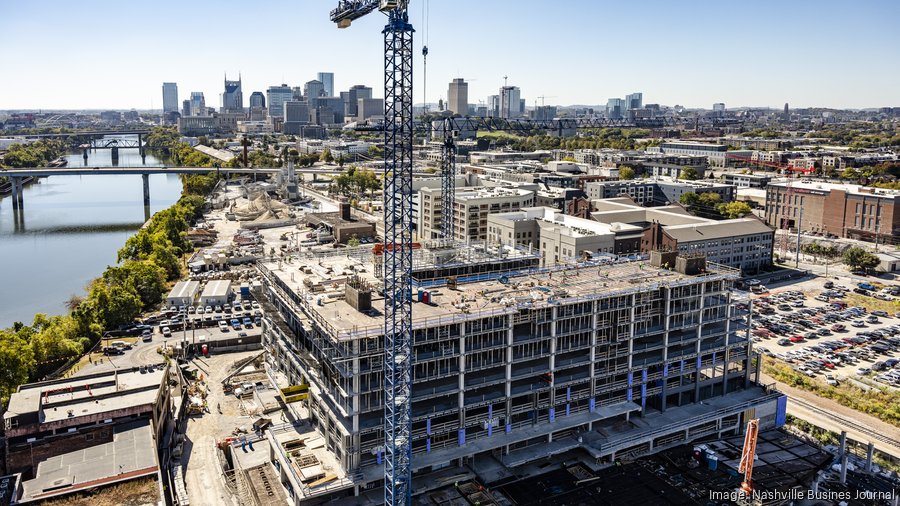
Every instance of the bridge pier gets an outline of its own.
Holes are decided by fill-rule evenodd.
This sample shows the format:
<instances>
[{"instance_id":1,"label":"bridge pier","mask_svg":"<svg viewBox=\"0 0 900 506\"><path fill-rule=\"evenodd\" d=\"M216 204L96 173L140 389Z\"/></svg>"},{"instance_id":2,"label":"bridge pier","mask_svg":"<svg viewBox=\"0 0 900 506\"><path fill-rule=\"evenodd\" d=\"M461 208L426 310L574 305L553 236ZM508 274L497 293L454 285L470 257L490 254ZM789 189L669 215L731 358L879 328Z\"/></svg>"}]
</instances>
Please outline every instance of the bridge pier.
<instances>
[{"instance_id":1,"label":"bridge pier","mask_svg":"<svg viewBox=\"0 0 900 506\"><path fill-rule=\"evenodd\" d=\"M83 158L86 165L88 158L88 148L84 148L83 151Z\"/></svg>"},{"instance_id":2,"label":"bridge pier","mask_svg":"<svg viewBox=\"0 0 900 506\"><path fill-rule=\"evenodd\" d=\"M119 156L118 147L112 147L111 149L110 147L111 155L111 161L113 165L117 165L118 164Z\"/></svg>"},{"instance_id":3,"label":"bridge pier","mask_svg":"<svg viewBox=\"0 0 900 506\"><path fill-rule=\"evenodd\" d=\"M142 164L146 164L146 154L144 146L142 140L142 134L138 134L138 146L140 157L141 155Z\"/></svg>"},{"instance_id":4,"label":"bridge pier","mask_svg":"<svg viewBox=\"0 0 900 506\"><path fill-rule=\"evenodd\" d=\"M23 183L22 178L18 177L10 177L9 179L11 184L12 190L11 196L14 210L21 210L24 208L23 201L23 197L24 187Z\"/></svg>"},{"instance_id":5,"label":"bridge pier","mask_svg":"<svg viewBox=\"0 0 900 506\"><path fill-rule=\"evenodd\" d=\"M150 203L150 191L149 178L149 174L142 174L143 186L143 203L145 207L149 207Z\"/></svg>"}]
</instances>

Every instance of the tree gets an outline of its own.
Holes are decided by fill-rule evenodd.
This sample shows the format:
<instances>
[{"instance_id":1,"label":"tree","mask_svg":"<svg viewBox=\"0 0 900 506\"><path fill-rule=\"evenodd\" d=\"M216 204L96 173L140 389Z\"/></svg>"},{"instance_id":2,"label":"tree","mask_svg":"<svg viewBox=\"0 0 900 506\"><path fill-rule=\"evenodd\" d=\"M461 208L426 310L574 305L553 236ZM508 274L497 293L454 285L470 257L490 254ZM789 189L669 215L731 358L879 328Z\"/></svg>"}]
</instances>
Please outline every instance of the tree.
<instances>
[{"instance_id":1,"label":"tree","mask_svg":"<svg viewBox=\"0 0 900 506\"><path fill-rule=\"evenodd\" d=\"M117 285L111 286L97 280L91 285L87 299L82 305L88 307L93 315L95 323L99 324L104 329L114 329L131 322L141 312L141 300L132 288Z\"/></svg>"},{"instance_id":2,"label":"tree","mask_svg":"<svg viewBox=\"0 0 900 506\"><path fill-rule=\"evenodd\" d=\"M148 261L140 261L128 260L121 266L108 267L101 277L106 284L128 287L132 288L140 298L143 309L148 309L157 305L161 302L166 288L166 270L155 263Z\"/></svg>"},{"instance_id":3,"label":"tree","mask_svg":"<svg viewBox=\"0 0 900 506\"><path fill-rule=\"evenodd\" d=\"M699 197L696 193L692 192L686 192L680 196L679 201L681 204L689 208L696 207L699 203Z\"/></svg>"},{"instance_id":4,"label":"tree","mask_svg":"<svg viewBox=\"0 0 900 506\"><path fill-rule=\"evenodd\" d=\"M576 162L575 158L572 156L567 156L563 158L562 161L571 162Z\"/></svg>"},{"instance_id":5,"label":"tree","mask_svg":"<svg viewBox=\"0 0 900 506\"><path fill-rule=\"evenodd\" d=\"M1 330L0 335L0 396L5 400L15 391L18 386L28 381L30 372L35 364L33 353L27 342L15 333L8 330Z\"/></svg>"},{"instance_id":6,"label":"tree","mask_svg":"<svg viewBox=\"0 0 900 506\"><path fill-rule=\"evenodd\" d=\"M634 179L635 175L635 172L633 168L627 166L623 166L618 169L619 180L627 180Z\"/></svg>"},{"instance_id":7,"label":"tree","mask_svg":"<svg viewBox=\"0 0 900 506\"><path fill-rule=\"evenodd\" d=\"M860 247L850 247L842 254L842 262L853 270L867 270L876 268L880 263L880 258Z\"/></svg>"},{"instance_id":8,"label":"tree","mask_svg":"<svg viewBox=\"0 0 900 506\"><path fill-rule=\"evenodd\" d=\"M686 180L695 180L699 179L699 174L697 170L693 167L683 167L679 175L679 179Z\"/></svg>"},{"instance_id":9,"label":"tree","mask_svg":"<svg viewBox=\"0 0 900 506\"><path fill-rule=\"evenodd\" d=\"M198 139L198 144L206 146L209 146L209 139L205 136L200 136Z\"/></svg>"},{"instance_id":10,"label":"tree","mask_svg":"<svg viewBox=\"0 0 900 506\"><path fill-rule=\"evenodd\" d=\"M712 192L704 192L699 195L699 200L698 205L707 209L715 208L722 202L722 198L720 194Z\"/></svg>"},{"instance_id":11,"label":"tree","mask_svg":"<svg viewBox=\"0 0 900 506\"><path fill-rule=\"evenodd\" d=\"M320 161L327 163L331 163L335 160L329 148L325 148L322 152L320 156Z\"/></svg>"},{"instance_id":12,"label":"tree","mask_svg":"<svg viewBox=\"0 0 900 506\"><path fill-rule=\"evenodd\" d=\"M745 202L736 201L734 202L718 204L717 208L720 214L730 219L739 218L751 213L752 211L751 207Z\"/></svg>"},{"instance_id":13,"label":"tree","mask_svg":"<svg viewBox=\"0 0 900 506\"><path fill-rule=\"evenodd\" d=\"M351 247L355 247L360 245L360 240L356 234L353 234L350 239L348 239L347 245Z\"/></svg>"}]
</instances>

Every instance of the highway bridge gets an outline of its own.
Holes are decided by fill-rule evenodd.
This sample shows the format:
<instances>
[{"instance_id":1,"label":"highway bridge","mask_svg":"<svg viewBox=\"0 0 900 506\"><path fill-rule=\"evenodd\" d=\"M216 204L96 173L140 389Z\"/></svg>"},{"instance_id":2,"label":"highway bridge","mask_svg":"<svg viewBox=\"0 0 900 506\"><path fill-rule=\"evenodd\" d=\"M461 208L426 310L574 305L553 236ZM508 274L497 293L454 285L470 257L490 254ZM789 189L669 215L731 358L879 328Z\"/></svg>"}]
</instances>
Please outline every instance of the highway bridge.
<instances>
[{"instance_id":1,"label":"highway bridge","mask_svg":"<svg viewBox=\"0 0 900 506\"><path fill-rule=\"evenodd\" d=\"M206 174L212 172L217 172L226 175L273 175L283 170L279 167L230 168L226 167L217 168L201 167L165 166L140 166L130 167L110 166L92 167L88 166L78 167L63 167L7 168L0 169L0 176L5 176L9 178L12 188L13 209L18 210L24 208L23 195L23 177L41 177L71 175L139 175L143 176L144 206L149 206L150 199L149 186L149 175L154 174ZM300 174L325 175L336 175L344 172L344 167L335 166L294 168L295 173ZM414 175L433 176L433 174L422 172Z\"/></svg>"}]
</instances>

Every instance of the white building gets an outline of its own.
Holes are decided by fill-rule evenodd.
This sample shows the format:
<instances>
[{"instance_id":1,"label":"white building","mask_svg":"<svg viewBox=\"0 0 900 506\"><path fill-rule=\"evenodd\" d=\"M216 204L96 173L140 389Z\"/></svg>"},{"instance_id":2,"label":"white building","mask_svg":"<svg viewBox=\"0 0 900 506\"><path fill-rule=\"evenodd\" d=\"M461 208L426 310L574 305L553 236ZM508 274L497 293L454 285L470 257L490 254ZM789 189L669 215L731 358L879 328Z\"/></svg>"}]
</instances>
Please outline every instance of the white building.
<instances>
[{"instance_id":1,"label":"white building","mask_svg":"<svg viewBox=\"0 0 900 506\"><path fill-rule=\"evenodd\" d=\"M199 291L200 285L200 281L178 281L167 296L167 306L184 306L193 305Z\"/></svg>"},{"instance_id":2,"label":"white building","mask_svg":"<svg viewBox=\"0 0 900 506\"><path fill-rule=\"evenodd\" d=\"M231 280L209 280L200 297L200 302L202 305L209 306L222 305L226 303L230 300L232 294L231 289Z\"/></svg>"}]
</instances>

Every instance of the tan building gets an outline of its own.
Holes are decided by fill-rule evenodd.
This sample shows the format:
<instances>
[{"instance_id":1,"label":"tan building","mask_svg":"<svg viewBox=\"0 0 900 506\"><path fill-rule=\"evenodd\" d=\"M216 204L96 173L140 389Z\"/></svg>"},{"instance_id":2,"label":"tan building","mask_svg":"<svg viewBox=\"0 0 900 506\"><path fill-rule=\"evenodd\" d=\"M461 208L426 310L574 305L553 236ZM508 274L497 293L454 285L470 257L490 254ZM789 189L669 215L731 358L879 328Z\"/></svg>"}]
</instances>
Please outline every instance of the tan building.
<instances>
[{"instance_id":1,"label":"tan building","mask_svg":"<svg viewBox=\"0 0 900 506\"><path fill-rule=\"evenodd\" d=\"M532 206L534 201L534 192L530 190L493 187L481 187L456 192L453 212L455 216L453 239L460 241L485 241L488 236L487 221L488 215L518 210L522 208ZM419 189L419 208L417 228L421 239L433 239L441 237L442 210L441 188L426 188Z\"/></svg>"}]
</instances>

